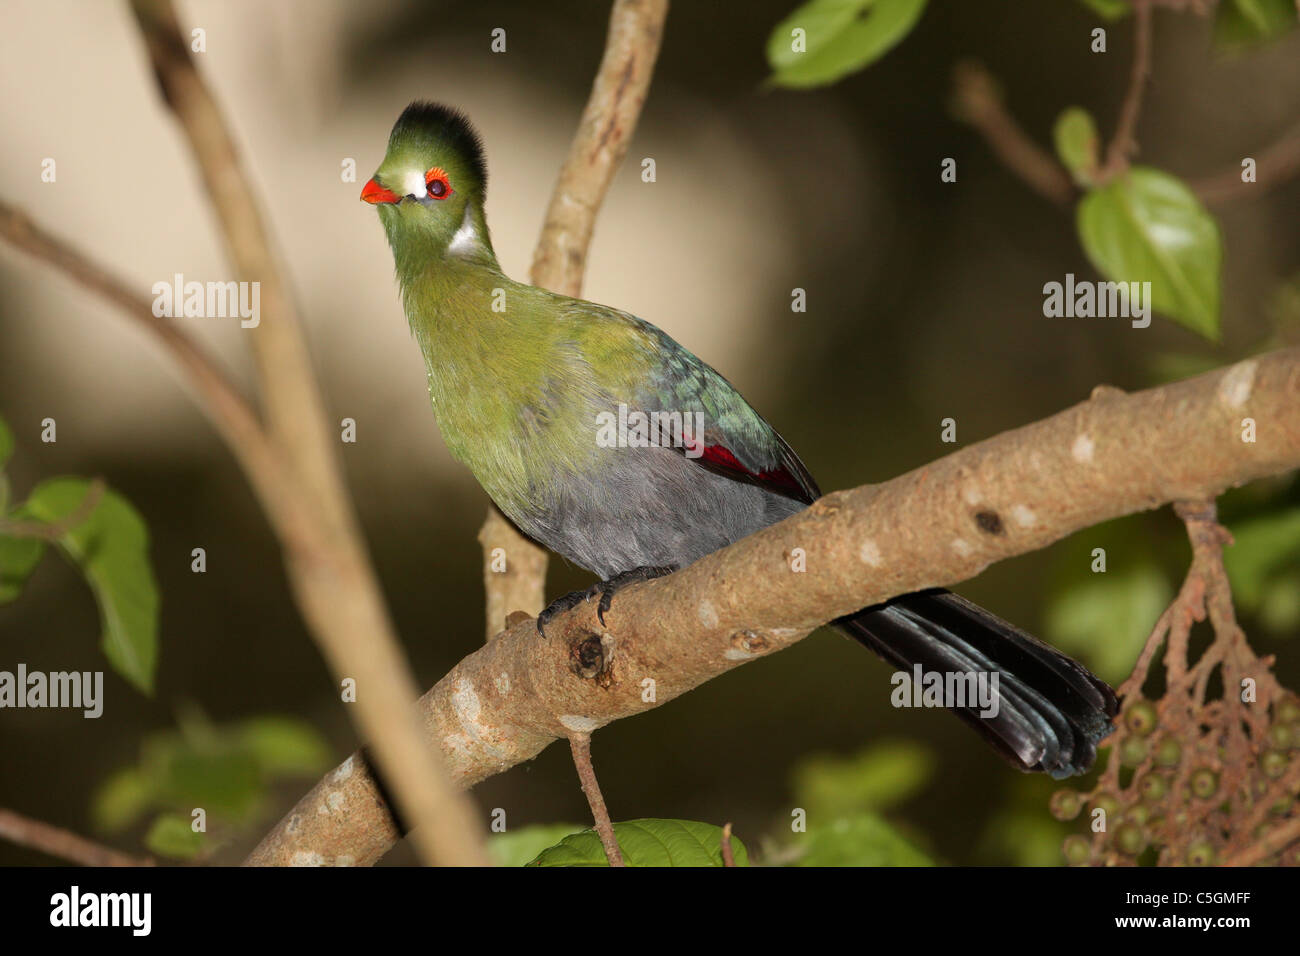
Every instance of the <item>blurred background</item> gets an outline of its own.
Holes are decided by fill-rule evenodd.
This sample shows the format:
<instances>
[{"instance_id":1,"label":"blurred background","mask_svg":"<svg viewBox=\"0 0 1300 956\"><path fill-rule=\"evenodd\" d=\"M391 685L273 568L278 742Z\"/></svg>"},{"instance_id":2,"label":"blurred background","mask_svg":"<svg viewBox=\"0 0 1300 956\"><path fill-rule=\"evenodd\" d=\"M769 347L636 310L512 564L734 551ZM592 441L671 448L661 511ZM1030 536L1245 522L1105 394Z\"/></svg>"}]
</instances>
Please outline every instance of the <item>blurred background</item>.
<instances>
[{"instance_id":1,"label":"blurred background","mask_svg":"<svg viewBox=\"0 0 1300 956\"><path fill-rule=\"evenodd\" d=\"M1085 105L1109 134L1128 79L1131 23L1113 24L1106 55L1087 50L1097 17L1078 2L933 4L904 43L870 68L826 89L788 91L765 88L764 43L793 0L674 4L644 117L598 219L584 295L651 319L731 379L798 450L825 490L884 480L954 450L940 441L940 420L953 417L963 445L1058 412L1104 382L1132 391L1294 338L1300 310L1300 179L1214 208L1225 236L1223 342L1215 346L1159 316L1143 331L1116 320L1043 318L1042 285L1071 273L1095 279L1074 235L1072 214L1030 193L950 111L952 65L972 55L987 64L1028 133L1045 144L1063 107ZM341 450L379 574L420 684L429 686L482 641L479 529L487 499L441 444L429 407L422 362L402 314L383 231L357 192L381 158L392 120L415 97L461 106L484 134L490 170L488 221L505 272L525 277L545 207L602 52L608 3L197 0L178 4L183 27L207 30L199 65L225 110L302 304L316 365L334 419L355 418L358 439ZM241 474L164 356L135 326L63 277L0 244L0 411L18 440L8 471L16 496L54 474L98 475L133 502L148 524L162 597L160 671L152 700L107 670L103 719L64 710L0 711L0 805L91 834L139 853L150 816L132 810L124 769L142 763L163 734L281 714L312 728L298 770L234 804L211 859L235 862L309 785L311 770L358 745L334 685L294 609L276 546ZM613 816L732 821L752 852L779 858L792 807L815 805L823 781L839 773L926 858L949 863L1057 863L1063 827L1045 812L1053 783L1013 772L947 713L890 708L888 667L825 631L596 737L596 767ZM128 10L99 0L7 0L0 42L0 194L148 294L155 281L232 279L193 161L158 92ZM1128 673L1143 637L1180 581L1189 552L1175 517L1165 510L1089 530L1040 553L996 565L961 592L1066 648L1116 684ZM1215 48L1207 20L1159 13L1153 73L1138 131L1142 161L1188 179L1219 173L1272 143L1300 119L1300 34L1232 56ZM46 558L19 599L0 608L0 669L104 670L95 602L73 569ZM473 791L483 815L502 807L511 827L589 819L566 748L555 747ZM1262 581L1242 620L1258 653L1276 653L1283 684L1300 686L1300 560L1293 554ZM1289 478L1243 489L1223 501L1227 522L1258 523L1300 505L1300 492ZM180 319L248 386L247 332L231 319ZM553 596L591 582L556 559L547 589ZM0 841L0 864L49 861ZM942 158L958 159L958 182L940 183ZM1107 548L1107 574L1089 571L1094 547ZM807 290L807 313L790 312L792 288ZM641 183L641 158L656 159L657 182ZM57 443L39 440L43 418L58 421ZM190 572L194 547L207 549L207 573ZM490 31L507 30L507 52L490 52ZM41 182L42 159L57 160L57 182ZM403 845L385 863L414 861ZM351 158L359 181L340 181Z\"/></svg>"}]
</instances>

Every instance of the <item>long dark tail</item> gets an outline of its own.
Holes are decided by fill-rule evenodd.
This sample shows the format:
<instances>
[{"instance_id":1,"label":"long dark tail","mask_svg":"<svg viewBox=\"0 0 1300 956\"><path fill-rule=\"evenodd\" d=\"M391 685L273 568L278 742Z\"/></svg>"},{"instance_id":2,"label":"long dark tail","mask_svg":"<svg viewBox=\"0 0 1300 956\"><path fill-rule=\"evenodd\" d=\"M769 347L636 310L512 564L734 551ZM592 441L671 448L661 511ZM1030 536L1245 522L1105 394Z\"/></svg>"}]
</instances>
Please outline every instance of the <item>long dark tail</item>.
<instances>
[{"instance_id":1,"label":"long dark tail","mask_svg":"<svg viewBox=\"0 0 1300 956\"><path fill-rule=\"evenodd\" d=\"M1027 771L1043 771L1058 779L1086 772L1094 762L1097 743L1110 732L1119 705L1112 689L1074 660L974 604L946 590L936 589L906 595L835 621L840 629L912 677L916 664L927 674L997 674L997 714L981 717L982 706L977 700L950 708L1011 761Z\"/></svg>"}]
</instances>

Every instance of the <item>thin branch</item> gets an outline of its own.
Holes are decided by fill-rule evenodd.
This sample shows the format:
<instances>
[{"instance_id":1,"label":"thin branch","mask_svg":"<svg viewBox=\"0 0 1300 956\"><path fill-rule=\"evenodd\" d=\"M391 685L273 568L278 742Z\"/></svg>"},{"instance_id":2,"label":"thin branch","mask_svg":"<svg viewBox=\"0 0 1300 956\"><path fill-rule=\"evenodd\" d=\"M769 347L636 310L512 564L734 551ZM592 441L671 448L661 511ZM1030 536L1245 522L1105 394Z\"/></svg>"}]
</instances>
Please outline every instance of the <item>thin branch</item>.
<instances>
[{"instance_id":1,"label":"thin branch","mask_svg":"<svg viewBox=\"0 0 1300 956\"><path fill-rule=\"evenodd\" d=\"M1278 827L1266 834L1256 842L1224 861L1224 866L1235 867L1253 866L1266 859L1279 850L1295 842L1300 841L1300 816Z\"/></svg>"},{"instance_id":2,"label":"thin branch","mask_svg":"<svg viewBox=\"0 0 1300 956\"><path fill-rule=\"evenodd\" d=\"M1241 198L1256 197L1282 184L1300 172L1300 125L1296 125L1256 156L1256 182L1243 182L1240 164L1211 176L1190 180L1189 187L1208 204L1218 204Z\"/></svg>"},{"instance_id":3,"label":"thin branch","mask_svg":"<svg viewBox=\"0 0 1300 956\"><path fill-rule=\"evenodd\" d=\"M155 338L178 365L185 381L195 394L198 403L241 464L268 512L276 509L276 489L281 485L283 461L260 426L255 411L215 361L177 323L153 315L152 302L68 243L37 227L23 211L0 199L0 236L22 251L55 267L74 281L119 308Z\"/></svg>"},{"instance_id":4,"label":"thin branch","mask_svg":"<svg viewBox=\"0 0 1300 956\"><path fill-rule=\"evenodd\" d=\"M990 148L1008 169L1019 177L1034 191L1057 205L1066 205L1076 197L1077 190L1068 172L1056 158L1028 135L1007 109L995 81L983 65L974 61L963 61L954 68L953 107L958 118L971 125L981 134Z\"/></svg>"},{"instance_id":5,"label":"thin branch","mask_svg":"<svg viewBox=\"0 0 1300 956\"><path fill-rule=\"evenodd\" d=\"M579 776L581 788L592 812L596 831L599 836L610 867L625 867L612 822L597 780L591 755L591 734L583 732L573 732L569 735L572 757Z\"/></svg>"},{"instance_id":6,"label":"thin branch","mask_svg":"<svg viewBox=\"0 0 1300 956\"><path fill-rule=\"evenodd\" d=\"M568 155L558 175L534 255L529 277L534 285L574 297L580 292L596 217L614 174L624 158L648 92L668 10L668 0L615 0L612 6L604 53ZM547 552L520 533L491 507L478 538L483 544L488 640L498 632L507 613L520 610L535 615L544 608ZM505 574L494 570L491 550L500 548L508 563Z\"/></svg>"},{"instance_id":7,"label":"thin branch","mask_svg":"<svg viewBox=\"0 0 1300 956\"><path fill-rule=\"evenodd\" d=\"M1103 182L1126 171L1130 157L1137 151L1135 135L1137 121L1140 114L1144 90L1151 70L1151 45L1152 9L1150 0L1132 0L1135 29L1135 46L1128 90L1124 99L1114 135L1107 152L1107 156L1102 175Z\"/></svg>"},{"instance_id":8,"label":"thin branch","mask_svg":"<svg viewBox=\"0 0 1300 956\"><path fill-rule=\"evenodd\" d=\"M490 640L506 626L505 622L512 612L522 612L533 618L543 609L547 562L547 552L522 535L494 506L490 506L486 519L478 534L483 560L483 573L486 601L486 639Z\"/></svg>"},{"instance_id":9,"label":"thin branch","mask_svg":"<svg viewBox=\"0 0 1300 956\"><path fill-rule=\"evenodd\" d=\"M0 837L18 845L38 850L48 855L84 866L95 867L127 867L154 866L151 859L134 857L78 835L70 831L26 816L5 808L0 808Z\"/></svg>"},{"instance_id":10,"label":"thin branch","mask_svg":"<svg viewBox=\"0 0 1300 956\"><path fill-rule=\"evenodd\" d=\"M538 641L533 621L516 619L513 627L463 660L421 699L426 728L441 747L456 785L468 787L533 757L581 719L585 730L654 708L741 664L788 647L828 620L904 593L966 581L997 561L1037 550L1081 529L1170 502L1212 499L1224 489L1300 467L1300 347L1250 359L1185 381L1130 395L1099 388L1093 398L1041 421L975 444L885 484L829 494L802 512L665 577L621 590L602 627L590 602L558 615L548 625L548 641ZM275 864L305 853L372 864L396 838L376 824L386 816L373 780L354 772L341 795L360 810L344 821L317 815L315 806L339 787L331 778L317 785L256 849L250 861ZM789 556L798 547L806 556L806 571L789 574ZM1256 422L1258 441L1242 442L1242 419Z\"/></svg>"},{"instance_id":11,"label":"thin branch","mask_svg":"<svg viewBox=\"0 0 1300 956\"><path fill-rule=\"evenodd\" d=\"M18 538L32 538L53 542L58 540L87 520L97 507L106 489L104 481L98 477L92 480L85 494L74 510L63 518L54 522L32 521L16 521L0 520L0 534Z\"/></svg>"},{"instance_id":12,"label":"thin branch","mask_svg":"<svg viewBox=\"0 0 1300 956\"><path fill-rule=\"evenodd\" d=\"M728 822L722 827L721 844L721 851L724 867L737 867L732 842L732 824Z\"/></svg>"}]
</instances>

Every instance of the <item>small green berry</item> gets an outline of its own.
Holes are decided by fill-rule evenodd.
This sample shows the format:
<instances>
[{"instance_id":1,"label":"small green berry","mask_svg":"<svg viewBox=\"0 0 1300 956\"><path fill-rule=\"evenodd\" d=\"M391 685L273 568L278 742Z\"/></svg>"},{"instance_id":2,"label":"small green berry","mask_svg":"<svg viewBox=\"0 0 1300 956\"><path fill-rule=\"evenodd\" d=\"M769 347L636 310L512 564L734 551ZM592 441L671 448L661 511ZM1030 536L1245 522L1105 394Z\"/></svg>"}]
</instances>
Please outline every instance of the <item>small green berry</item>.
<instances>
[{"instance_id":1,"label":"small green berry","mask_svg":"<svg viewBox=\"0 0 1300 956\"><path fill-rule=\"evenodd\" d=\"M1115 836L1115 842L1120 852L1132 856L1140 854L1145 848L1147 844L1147 837L1140 825L1126 822L1117 829Z\"/></svg>"},{"instance_id":2,"label":"small green berry","mask_svg":"<svg viewBox=\"0 0 1300 956\"><path fill-rule=\"evenodd\" d=\"M1158 803L1168 794L1168 785L1165 778L1155 773L1147 773L1139 784L1139 791L1144 799L1153 803Z\"/></svg>"},{"instance_id":3,"label":"small green berry","mask_svg":"<svg viewBox=\"0 0 1300 956\"><path fill-rule=\"evenodd\" d=\"M1289 762L1287 755L1279 751L1269 750L1262 755L1260 762L1261 769L1266 776L1274 780L1280 777L1286 772Z\"/></svg>"},{"instance_id":4,"label":"small green berry","mask_svg":"<svg viewBox=\"0 0 1300 956\"><path fill-rule=\"evenodd\" d=\"M1072 865L1080 865L1088 863L1091 857L1091 848L1089 840L1084 836L1076 834L1067 837L1063 844L1063 853L1068 863Z\"/></svg>"},{"instance_id":5,"label":"small green berry","mask_svg":"<svg viewBox=\"0 0 1300 956\"><path fill-rule=\"evenodd\" d=\"M1268 738L1269 746L1278 750L1285 750L1291 745L1292 737L1291 728L1288 724L1276 723L1269 727L1268 734Z\"/></svg>"},{"instance_id":6,"label":"small green berry","mask_svg":"<svg viewBox=\"0 0 1300 956\"><path fill-rule=\"evenodd\" d=\"M1057 820L1066 821L1073 819L1078 815L1084 804L1078 791L1063 789L1055 792L1051 798L1049 805L1050 812Z\"/></svg>"},{"instance_id":7,"label":"small green berry","mask_svg":"<svg viewBox=\"0 0 1300 956\"><path fill-rule=\"evenodd\" d=\"M1210 866L1215 862L1216 854L1214 846L1207 840L1201 839L1192 843L1187 850L1186 859L1187 864L1193 866Z\"/></svg>"},{"instance_id":8,"label":"small green berry","mask_svg":"<svg viewBox=\"0 0 1300 956\"><path fill-rule=\"evenodd\" d=\"M1193 773L1188 781L1192 793L1198 798L1204 800L1209 799L1214 796L1218 789L1219 781L1218 774L1208 768L1200 768Z\"/></svg>"},{"instance_id":9,"label":"small green berry","mask_svg":"<svg viewBox=\"0 0 1300 956\"><path fill-rule=\"evenodd\" d=\"M1155 706L1148 701L1142 700L1127 708L1124 715L1124 722L1129 731L1140 736L1147 736L1155 729L1157 722L1157 712Z\"/></svg>"},{"instance_id":10,"label":"small green berry","mask_svg":"<svg viewBox=\"0 0 1300 956\"><path fill-rule=\"evenodd\" d=\"M1181 761L1182 749L1180 742L1173 737L1161 740L1156 749L1155 758L1155 763L1162 767L1174 767Z\"/></svg>"},{"instance_id":11,"label":"small green berry","mask_svg":"<svg viewBox=\"0 0 1300 956\"><path fill-rule=\"evenodd\" d=\"M1118 813L1119 807L1119 802L1115 796L1107 792L1097 793L1092 799L1091 804L1092 809L1102 809L1108 819L1113 817Z\"/></svg>"},{"instance_id":12,"label":"small green berry","mask_svg":"<svg viewBox=\"0 0 1300 956\"><path fill-rule=\"evenodd\" d=\"M1147 739L1140 737L1131 736L1124 739L1120 748L1120 759L1122 765L1132 767L1141 764L1147 757L1149 750Z\"/></svg>"}]
</instances>

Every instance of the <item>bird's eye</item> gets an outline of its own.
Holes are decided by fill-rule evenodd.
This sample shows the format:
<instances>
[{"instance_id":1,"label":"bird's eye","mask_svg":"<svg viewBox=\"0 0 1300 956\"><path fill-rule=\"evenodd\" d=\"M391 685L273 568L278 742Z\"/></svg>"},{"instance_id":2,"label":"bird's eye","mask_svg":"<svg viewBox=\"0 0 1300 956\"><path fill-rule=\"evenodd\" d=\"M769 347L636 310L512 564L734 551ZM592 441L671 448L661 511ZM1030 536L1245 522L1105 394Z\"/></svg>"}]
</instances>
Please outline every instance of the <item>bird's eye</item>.
<instances>
[{"instance_id":1,"label":"bird's eye","mask_svg":"<svg viewBox=\"0 0 1300 956\"><path fill-rule=\"evenodd\" d=\"M451 195L453 191L450 185L447 175L441 167L435 167L426 172L426 186L428 194L432 198L441 200Z\"/></svg>"}]
</instances>

